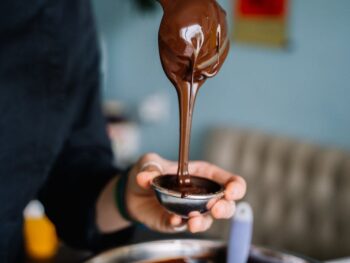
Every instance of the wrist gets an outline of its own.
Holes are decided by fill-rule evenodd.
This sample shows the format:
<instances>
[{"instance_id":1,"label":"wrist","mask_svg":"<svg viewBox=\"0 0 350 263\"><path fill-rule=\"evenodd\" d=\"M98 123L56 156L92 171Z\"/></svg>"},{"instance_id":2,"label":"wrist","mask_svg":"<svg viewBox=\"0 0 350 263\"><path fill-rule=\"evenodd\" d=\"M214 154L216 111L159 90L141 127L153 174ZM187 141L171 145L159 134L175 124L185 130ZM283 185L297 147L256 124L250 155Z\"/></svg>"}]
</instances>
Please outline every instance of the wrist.
<instances>
[{"instance_id":1,"label":"wrist","mask_svg":"<svg viewBox=\"0 0 350 263\"><path fill-rule=\"evenodd\" d=\"M118 180L120 176L116 176L109 181L103 189L100 194L97 200L96 207L96 214L95 218L98 231L101 233L105 234L114 232L129 226L130 222L124 219L120 213L115 201L115 187Z\"/></svg>"},{"instance_id":2,"label":"wrist","mask_svg":"<svg viewBox=\"0 0 350 263\"><path fill-rule=\"evenodd\" d=\"M123 174L122 173L116 182L114 190L115 203L118 210L123 219L132 223L137 223L137 221L132 217L130 212L128 208L127 199L127 188L129 176L129 171L132 169L128 168Z\"/></svg>"}]
</instances>

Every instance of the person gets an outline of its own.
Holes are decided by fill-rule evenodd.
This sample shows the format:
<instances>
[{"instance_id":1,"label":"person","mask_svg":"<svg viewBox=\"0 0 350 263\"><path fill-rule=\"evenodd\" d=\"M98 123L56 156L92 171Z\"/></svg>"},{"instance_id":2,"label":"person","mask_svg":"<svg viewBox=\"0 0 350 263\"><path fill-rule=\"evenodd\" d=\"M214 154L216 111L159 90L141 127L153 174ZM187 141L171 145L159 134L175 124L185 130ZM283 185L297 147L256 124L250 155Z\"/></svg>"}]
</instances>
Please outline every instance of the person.
<instances>
[{"instance_id":1,"label":"person","mask_svg":"<svg viewBox=\"0 0 350 263\"><path fill-rule=\"evenodd\" d=\"M132 231L132 222L139 222L151 229L162 232L177 232L183 223L180 217L169 213L159 205L150 187L150 181L159 174L176 172L177 164L152 153L144 155L139 161L126 171L114 167L109 143L102 114L99 90L99 54L94 23L89 2L84 0L37 0L29 2L5 0L0 3L0 146L0 262L19 262L22 258L22 212L27 203L34 198L39 198L45 206L46 212L55 225L59 236L65 243L74 247L98 250L110 246L125 244ZM234 212L234 201L242 198L245 192L245 183L243 179L208 163L202 162L191 162L189 171L215 180L225 185L225 197L215 204L208 215L196 215L190 218L186 224L188 231L193 232L204 231L209 228L214 218L230 218Z\"/></svg>"}]
</instances>

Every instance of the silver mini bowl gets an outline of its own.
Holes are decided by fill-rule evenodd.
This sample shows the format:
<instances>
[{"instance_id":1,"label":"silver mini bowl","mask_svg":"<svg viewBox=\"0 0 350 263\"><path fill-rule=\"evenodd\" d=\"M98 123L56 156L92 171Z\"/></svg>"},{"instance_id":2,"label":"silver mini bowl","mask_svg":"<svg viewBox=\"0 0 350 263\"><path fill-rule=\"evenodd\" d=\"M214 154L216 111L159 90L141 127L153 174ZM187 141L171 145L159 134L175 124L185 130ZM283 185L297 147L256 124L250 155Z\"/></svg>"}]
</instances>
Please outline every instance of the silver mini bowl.
<instances>
[{"instance_id":1,"label":"silver mini bowl","mask_svg":"<svg viewBox=\"0 0 350 263\"><path fill-rule=\"evenodd\" d=\"M183 197L181 192L172 190L164 186L164 182L168 180L168 185L170 181L176 183L177 175L162 175L157 177L152 180L151 185L155 192L157 198L161 205L166 208L170 212L176 214L184 218L188 218L191 212L198 212L202 214L208 212L216 201L220 199L224 196L224 188L220 185L210 180L201 177L195 176L191 176L191 181L194 186L205 187L210 188L214 191L208 194L188 194Z\"/></svg>"}]
</instances>

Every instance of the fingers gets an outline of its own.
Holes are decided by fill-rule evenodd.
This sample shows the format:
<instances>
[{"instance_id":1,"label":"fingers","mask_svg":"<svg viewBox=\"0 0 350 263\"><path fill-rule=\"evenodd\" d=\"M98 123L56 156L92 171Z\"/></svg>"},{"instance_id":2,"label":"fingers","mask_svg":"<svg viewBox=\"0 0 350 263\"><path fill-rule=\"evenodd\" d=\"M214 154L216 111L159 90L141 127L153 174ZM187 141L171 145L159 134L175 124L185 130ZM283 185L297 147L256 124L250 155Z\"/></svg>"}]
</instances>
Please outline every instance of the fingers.
<instances>
[{"instance_id":1,"label":"fingers","mask_svg":"<svg viewBox=\"0 0 350 263\"><path fill-rule=\"evenodd\" d=\"M164 159L157 154L153 153L148 153L141 157L138 163L138 169L136 177L136 182L141 188L145 190L149 190L151 182L154 178L160 175L168 173L176 173L177 165L173 162Z\"/></svg>"},{"instance_id":2,"label":"fingers","mask_svg":"<svg viewBox=\"0 0 350 263\"><path fill-rule=\"evenodd\" d=\"M213 218L209 215L200 215L199 213L195 213L195 216L191 216L187 221L187 222L183 220L180 216L172 214L169 214L169 218L166 220L166 224L162 226L163 231L168 232L176 232L188 230L192 233L196 233L205 231L209 229L213 222Z\"/></svg>"},{"instance_id":3,"label":"fingers","mask_svg":"<svg viewBox=\"0 0 350 263\"><path fill-rule=\"evenodd\" d=\"M194 161L189 163L189 170L190 174L199 176L207 178L215 181L221 184L225 184L234 175L212 164L202 161Z\"/></svg>"},{"instance_id":4,"label":"fingers","mask_svg":"<svg viewBox=\"0 0 350 263\"><path fill-rule=\"evenodd\" d=\"M225 184L230 180L237 175L231 173L219 167L209 163L201 161L193 161L195 162L190 162L189 166L189 170L190 174L196 175L208 178L213 180L221 184Z\"/></svg>"},{"instance_id":5,"label":"fingers","mask_svg":"<svg viewBox=\"0 0 350 263\"><path fill-rule=\"evenodd\" d=\"M237 176L235 176L226 184L225 191L225 199L232 201L234 200L238 200L244 197L244 196L246 192L246 184L245 180L241 177Z\"/></svg>"},{"instance_id":6,"label":"fingers","mask_svg":"<svg viewBox=\"0 0 350 263\"><path fill-rule=\"evenodd\" d=\"M170 220L170 224L172 227L176 227L180 226L183 222L182 218L180 216L173 214L175 215L171 215Z\"/></svg>"},{"instance_id":7,"label":"fingers","mask_svg":"<svg viewBox=\"0 0 350 263\"><path fill-rule=\"evenodd\" d=\"M213 222L213 218L209 215L197 215L199 216L190 217L187 224L188 226L188 230L192 233L202 232L208 230L212 224Z\"/></svg>"},{"instance_id":8,"label":"fingers","mask_svg":"<svg viewBox=\"0 0 350 263\"><path fill-rule=\"evenodd\" d=\"M224 199L220 199L222 200L217 201L213 207L212 206L211 212L212 216L216 219L226 219L230 218L234 215L235 209L235 203L232 201L228 201Z\"/></svg>"},{"instance_id":9,"label":"fingers","mask_svg":"<svg viewBox=\"0 0 350 263\"><path fill-rule=\"evenodd\" d=\"M144 156L140 158L138 166L138 172L136 176L136 181L139 186L143 189L145 190L149 190L150 188L150 184L153 179L154 178L162 174L164 171L163 165L167 161L158 155L154 153L149 153L144 155Z\"/></svg>"},{"instance_id":10,"label":"fingers","mask_svg":"<svg viewBox=\"0 0 350 263\"><path fill-rule=\"evenodd\" d=\"M180 216L176 215L171 215L169 222L173 229L176 231L181 228L182 230L186 230L186 229L192 233L196 233L205 231L209 229L213 222L213 218L209 215L202 215L198 212L192 212L189 219L187 220L187 227L181 227L186 225L184 225L184 221Z\"/></svg>"},{"instance_id":11,"label":"fingers","mask_svg":"<svg viewBox=\"0 0 350 263\"><path fill-rule=\"evenodd\" d=\"M168 172L164 169L166 169L170 166L174 166L175 163L162 158L158 154L154 153L147 153L140 158L139 163L139 170L148 170L155 169L159 170L163 173L164 172Z\"/></svg>"},{"instance_id":12,"label":"fingers","mask_svg":"<svg viewBox=\"0 0 350 263\"><path fill-rule=\"evenodd\" d=\"M171 215L170 220L170 225L172 229L172 232L183 232L187 230L188 229L187 222L180 217L181 216L175 215Z\"/></svg>"},{"instance_id":13,"label":"fingers","mask_svg":"<svg viewBox=\"0 0 350 263\"><path fill-rule=\"evenodd\" d=\"M161 163L161 162L166 159L164 159L157 154L155 153L146 153L148 154L144 154L140 159L140 163L144 163L150 161L155 161Z\"/></svg>"},{"instance_id":14,"label":"fingers","mask_svg":"<svg viewBox=\"0 0 350 263\"><path fill-rule=\"evenodd\" d=\"M246 192L246 184L245 180L241 177L224 170L212 164L205 162L200 161L190 162L189 169L190 167L190 173L196 175L208 178L217 182L225 186L225 199L232 201L233 200L237 200L243 198Z\"/></svg>"},{"instance_id":15,"label":"fingers","mask_svg":"<svg viewBox=\"0 0 350 263\"><path fill-rule=\"evenodd\" d=\"M140 169L142 171L158 171L163 174L164 173L164 169L163 168L158 162L154 161L149 161L144 163L143 163Z\"/></svg>"},{"instance_id":16,"label":"fingers","mask_svg":"<svg viewBox=\"0 0 350 263\"><path fill-rule=\"evenodd\" d=\"M160 173L159 171L155 171L147 172L149 171L145 171L137 174L136 179L138 185L145 190L149 190L151 186L151 182L153 179L154 178L160 175Z\"/></svg>"},{"instance_id":17,"label":"fingers","mask_svg":"<svg viewBox=\"0 0 350 263\"><path fill-rule=\"evenodd\" d=\"M153 197L142 197L136 200L137 203L134 210L137 211L137 218L139 222L145 225L149 228L159 232L167 233L171 233L178 232L175 227L181 226L183 222L181 217L173 214L171 214L162 207L159 204Z\"/></svg>"},{"instance_id":18,"label":"fingers","mask_svg":"<svg viewBox=\"0 0 350 263\"><path fill-rule=\"evenodd\" d=\"M170 233L183 232L187 230L188 229L187 222L183 220L180 216L173 214L171 214L167 213L167 218L159 229L155 229L162 232Z\"/></svg>"}]
</instances>

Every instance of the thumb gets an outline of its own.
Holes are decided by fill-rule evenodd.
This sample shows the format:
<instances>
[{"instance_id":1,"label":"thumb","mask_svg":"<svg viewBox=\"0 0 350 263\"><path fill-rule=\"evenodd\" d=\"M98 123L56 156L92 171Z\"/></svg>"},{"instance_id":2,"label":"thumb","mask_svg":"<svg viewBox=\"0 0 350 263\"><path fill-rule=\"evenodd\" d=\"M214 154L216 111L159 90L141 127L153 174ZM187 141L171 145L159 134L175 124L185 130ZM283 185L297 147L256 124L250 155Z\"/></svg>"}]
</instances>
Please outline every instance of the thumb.
<instances>
[{"instance_id":1,"label":"thumb","mask_svg":"<svg viewBox=\"0 0 350 263\"><path fill-rule=\"evenodd\" d=\"M151 181L156 177L162 174L161 173L161 172L157 170L152 170L154 171L143 171L137 174L136 179L137 183L141 188L145 190L149 190L151 187Z\"/></svg>"}]
</instances>

